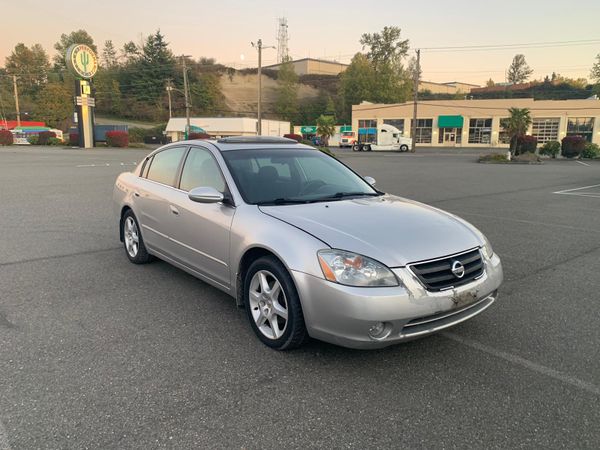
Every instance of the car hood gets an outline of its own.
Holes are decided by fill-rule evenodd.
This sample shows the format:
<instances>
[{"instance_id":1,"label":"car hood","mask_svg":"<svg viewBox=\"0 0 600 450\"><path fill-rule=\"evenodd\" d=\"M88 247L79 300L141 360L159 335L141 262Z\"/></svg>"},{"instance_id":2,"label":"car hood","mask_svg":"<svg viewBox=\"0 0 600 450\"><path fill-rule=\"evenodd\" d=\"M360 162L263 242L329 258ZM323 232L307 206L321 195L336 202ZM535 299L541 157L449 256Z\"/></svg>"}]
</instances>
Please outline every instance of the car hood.
<instances>
[{"instance_id":1,"label":"car hood","mask_svg":"<svg viewBox=\"0 0 600 450\"><path fill-rule=\"evenodd\" d=\"M336 201L294 205L272 206L259 206L262 212L303 230L321 240L331 247L354 252L377 260L391 267L400 267L412 262L427 260L460 252L483 245L481 234L472 226L460 218L425 204L390 195L384 195L377 197L365 197Z\"/></svg>"}]
</instances>

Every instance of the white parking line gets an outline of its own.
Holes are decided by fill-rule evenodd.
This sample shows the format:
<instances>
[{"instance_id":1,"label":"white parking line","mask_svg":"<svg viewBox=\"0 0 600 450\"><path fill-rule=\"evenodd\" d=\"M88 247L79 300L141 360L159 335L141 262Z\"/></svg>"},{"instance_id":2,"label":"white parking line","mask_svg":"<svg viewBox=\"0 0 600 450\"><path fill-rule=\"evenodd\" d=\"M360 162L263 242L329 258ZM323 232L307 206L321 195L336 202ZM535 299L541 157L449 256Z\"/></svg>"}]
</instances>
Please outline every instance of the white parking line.
<instances>
[{"instance_id":1,"label":"white parking line","mask_svg":"<svg viewBox=\"0 0 600 450\"><path fill-rule=\"evenodd\" d=\"M10 446L9 446L7 434L4 426L2 422L0 420L0 450L10 450Z\"/></svg>"},{"instance_id":2,"label":"white parking line","mask_svg":"<svg viewBox=\"0 0 600 450\"><path fill-rule=\"evenodd\" d=\"M553 192L555 194L567 194L571 192L583 190L598 187L600 187L600 183L596 185L586 186L577 188L564 190Z\"/></svg>"},{"instance_id":3,"label":"white parking line","mask_svg":"<svg viewBox=\"0 0 600 450\"><path fill-rule=\"evenodd\" d=\"M449 339L475 349L520 366L541 374L577 388L586 392L600 396L600 387L572 376L568 375L556 370L528 360L519 356L493 348L477 341L462 337L452 332L441 332L443 336Z\"/></svg>"},{"instance_id":4,"label":"white parking line","mask_svg":"<svg viewBox=\"0 0 600 450\"><path fill-rule=\"evenodd\" d=\"M600 184L594 185L581 187L577 188L564 190L553 192L554 194L567 195L577 196L584 197L591 197L600 198L600 192L578 192L587 189L591 189L595 188L600 187Z\"/></svg>"},{"instance_id":5,"label":"white parking line","mask_svg":"<svg viewBox=\"0 0 600 450\"><path fill-rule=\"evenodd\" d=\"M78 168L97 167L110 167L111 165L110 163L104 163L102 164L89 164L79 165L75 166ZM114 164L112 165L124 166L134 166L138 164L136 162L128 163L121 162L118 164Z\"/></svg>"},{"instance_id":6,"label":"white parking line","mask_svg":"<svg viewBox=\"0 0 600 450\"><path fill-rule=\"evenodd\" d=\"M592 165L585 163L581 161L575 161L575 162L585 166L589 166L588 167Z\"/></svg>"}]
</instances>

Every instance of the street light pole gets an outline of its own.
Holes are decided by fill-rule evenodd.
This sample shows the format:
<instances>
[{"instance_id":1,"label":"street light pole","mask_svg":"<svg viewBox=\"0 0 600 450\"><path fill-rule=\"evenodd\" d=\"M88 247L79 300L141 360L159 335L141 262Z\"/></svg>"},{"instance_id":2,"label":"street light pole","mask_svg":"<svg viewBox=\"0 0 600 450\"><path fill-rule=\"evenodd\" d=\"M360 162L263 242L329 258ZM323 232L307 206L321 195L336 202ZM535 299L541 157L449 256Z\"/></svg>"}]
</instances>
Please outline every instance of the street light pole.
<instances>
[{"instance_id":1,"label":"street light pole","mask_svg":"<svg viewBox=\"0 0 600 450\"><path fill-rule=\"evenodd\" d=\"M185 135L186 141L189 137L190 127L190 112L189 93L189 89L187 72L186 61L186 56L182 55L183 70L184 92L186 112L186 131Z\"/></svg>"},{"instance_id":2,"label":"street light pole","mask_svg":"<svg viewBox=\"0 0 600 450\"><path fill-rule=\"evenodd\" d=\"M275 49L277 47L271 46L264 47L262 43L262 39L259 39L256 44L251 43L253 47L257 48L258 54L258 93L257 116L257 134L258 136L262 135L262 48L271 48Z\"/></svg>"},{"instance_id":3,"label":"street light pole","mask_svg":"<svg viewBox=\"0 0 600 450\"><path fill-rule=\"evenodd\" d=\"M411 135L412 141L411 148L411 152L415 152L416 148L416 133L417 125L418 93L420 74L420 49L416 50L417 57L416 61L416 65L414 73L414 88L413 86L414 94L414 98L413 119L411 129Z\"/></svg>"},{"instance_id":4,"label":"street light pole","mask_svg":"<svg viewBox=\"0 0 600 450\"><path fill-rule=\"evenodd\" d=\"M19 101L17 83L17 79L16 75L13 75L13 83L14 93L16 112L17 126L20 127L21 125L21 118L19 105Z\"/></svg>"},{"instance_id":5,"label":"street light pole","mask_svg":"<svg viewBox=\"0 0 600 450\"><path fill-rule=\"evenodd\" d=\"M168 79L166 88L168 96L169 117L171 120L172 116L172 101L171 94L172 88L170 79L169 81Z\"/></svg>"}]
</instances>

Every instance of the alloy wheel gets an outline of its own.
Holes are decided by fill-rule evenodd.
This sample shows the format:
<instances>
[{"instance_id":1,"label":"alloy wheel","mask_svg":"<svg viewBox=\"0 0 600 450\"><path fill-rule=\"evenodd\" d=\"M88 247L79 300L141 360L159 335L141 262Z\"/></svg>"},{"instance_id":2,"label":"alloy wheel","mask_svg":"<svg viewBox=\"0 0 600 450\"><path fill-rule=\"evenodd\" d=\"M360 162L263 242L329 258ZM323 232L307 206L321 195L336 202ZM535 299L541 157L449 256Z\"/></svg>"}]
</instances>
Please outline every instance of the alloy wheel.
<instances>
[{"instance_id":1,"label":"alloy wheel","mask_svg":"<svg viewBox=\"0 0 600 450\"><path fill-rule=\"evenodd\" d=\"M249 292L249 305L251 309L252 316L257 327L264 336L273 340L279 339L284 333L287 327L288 321L288 307L286 295L278 279L270 272L266 270L259 270L254 275L250 283Z\"/></svg>"},{"instance_id":2,"label":"alloy wheel","mask_svg":"<svg viewBox=\"0 0 600 450\"><path fill-rule=\"evenodd\" d=\"M128 254L131 258L135 258L137 256L139 249L139 233L137 225L133 217L130 216L126 218L124 225L124 237L126 249Z\"/></svg>"}]
</instances>

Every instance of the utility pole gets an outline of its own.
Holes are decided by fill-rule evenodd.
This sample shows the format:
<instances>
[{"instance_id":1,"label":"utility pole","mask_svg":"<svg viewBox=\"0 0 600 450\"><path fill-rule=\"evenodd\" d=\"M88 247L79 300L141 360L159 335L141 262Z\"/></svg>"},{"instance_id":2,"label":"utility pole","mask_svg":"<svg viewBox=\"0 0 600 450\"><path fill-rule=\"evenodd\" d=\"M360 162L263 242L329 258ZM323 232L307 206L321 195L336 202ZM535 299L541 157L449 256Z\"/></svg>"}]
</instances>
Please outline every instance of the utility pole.
<instances>
[{"instance_id":1,"label":"utility pole","mask_svg":"<svg viewBox=\"0 0 600 450\"><path fill-rule=\"evenodd\" d=\"M16 75L13 75L13 83L15 102L16 112L17 126L21 127L21 118L19 104L18 92L17 83L17 79Z\"/></svg>"},{"instance_id":2,"label":"utility pole","mask_svg":"<svg viewBox=\"0 0 600 450\"><path fill-rule=\"evenodd\" d=\"M172 118L172 105L171 90L172 92L171 80L167 80L167 84L166 89L168 96L169 117L170 118Z\"/></svg>"},{"instance_id":3,"label":"utility pole","mask_svg":"<svg viewBox=\"0 0 600 450\"><path fill-rule=\"evenodd\" d=\"M413 118L411 130L411 137L412 141L411 152L415 153L416 147L416 137L418 105L418 92L420 76L420 49L416 50L417 57L416 62L416 66L414 74L414 101Z\"/></svg>"},{"instance_id":4,"label":"utility pole","mask_svg":"<svg viewBox=\"0 0 600 450\"><path fill-rule=\"evenodd\" d=\"M190 128L190 111L189 92L188 77L187 75L186 56L182 55L183 70L184 92L185 99L186 115L186 130L185 135L186 141L189 137Z\"/></svg>"},{"instance_id":5,"label":"utility pole","mask_svg":"<svg viewBox=\"0 0 600 450\"><path fill-rule=\"evenodd\" d=\"M262 76L261 78L262 70L262 48L276 48L273 46L263 47L262 41L263 40L259 39L256 44L251 43L253 47L257 48L258 54L258 94L257 117L257 134L258 136L262 135Z\"/></svg>"}]
</instances>

